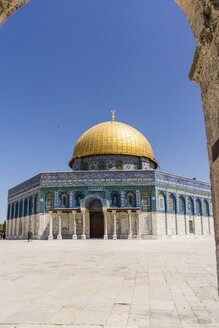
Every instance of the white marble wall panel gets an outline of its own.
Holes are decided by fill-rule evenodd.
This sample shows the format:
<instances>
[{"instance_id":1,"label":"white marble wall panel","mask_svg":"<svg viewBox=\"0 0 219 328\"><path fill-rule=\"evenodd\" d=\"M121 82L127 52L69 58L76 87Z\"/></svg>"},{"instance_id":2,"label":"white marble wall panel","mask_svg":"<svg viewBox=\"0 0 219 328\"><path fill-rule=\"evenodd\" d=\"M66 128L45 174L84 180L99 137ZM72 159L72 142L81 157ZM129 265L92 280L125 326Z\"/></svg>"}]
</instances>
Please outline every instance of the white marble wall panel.
<instances>
[{"instance_id":1,"label":"white marble wall panel","mask_svg":"<svg viewBox=\"0 0 219 328\"><path fill-rule=\"evenodd\" d=\"M186 233L185 228L186 223L186 219L185 215L178 214L177 217L177 226L178 234L181 235L185 234Z\"/></svg>"},{"instance_id":2,"label":"white marble wall panel","mask_svg":"<svg viewBox=\"0 0 219 328\"><path fill-rule=\"evenodd\" d=\"M69 215L68 213L68 217L69 229L69 234L72 235L73 235L73 215L71 212Z\"/></svg>"},{"instance_id":3,"label":"white marble wall panel","mask_svg":"<svg viewBox=\"0 0 219 328\"><path fill-rule=\"evenodd\" d=\"M62 235L70 233L69 232L69 221L68 214L66 213L62 213L61 218L61 227L62 225L61 233Z\"/></svg>"},{"instance_id":4,"label":"white marble wall panel","mask_svg":"<svg viewBox=\"0 0 219 328\"><path fill-rule=\"evenodd\" d=\"M186 226L187 234L192 234L190 231L189 225L189 221L192 221L193 223L193 233L195 233L194 218L192 215L186 215Z\"/></svg>"},{"instance_id":5,"label":"white marble wall panel","mask_svg":"<svg viewBox=\"0 0 219 328\"><path fill-rule=\"evenodd\" d=\"M53 235L58 235L58 216L55 212L55 214L53 214Z\"/></svg>"},{"instance_id":6,"label":"white marble wall panel","mask_svg":"<svg viewBox=\"0 0 219 328\"><path fill-rule=\"evenodd\" d=\"M202 234L202 230L201 217L199 216L194 216L195 230L195 234Z\"/></svg>"},{"instance_id":7,"label":"white marble wall panel","mask_svg":"<svg viewBox=\"0 0 219 328\"><path fill-rule=\"evenodd\" d=\"M210 233L212 235L214 235L214 218L213 217L209 217L209 221Z\"/></svg>"},{"instance_id":8,"label":"white marble wall panel","mask_svg":"<svg viewBox=\"0 0 219 328\"><path fill-rule=\"evenodd\" d=\"M158 235L162 234L160 235L165 235L166 233L166 228L165 217L165 213L159 213L157 216L157 233Z\"/></svg>"},{"instance_id":9,"label":"white marble wall panel","mask_svg":"<svg viewBox=\"0 0 219 328\"><path fill-rule=\"evenodd\" d=\"M128 235L128 217L127 213L122 214L124 213L122 213L120 216L121 231L121 235Z\"/></svg>"},{"instance_id":10,"label":"white marble wall panel","mask_svg":"<svg viewBox=\"0 0 219 328\"><path fill-rule=\"evenodd\" d=\"M132 235L136 235L137 233L136 217L136 216L135 212L134 214L133 212L131 215L132 224L131 227L132 231Z\"/></svg>"},{"instance_id":11,"label":"white marble wall panel","mask_svg":"<svg viewBox=\"0 0 219 328\"><path fill-rule=\"evenodd\" d=\"M142 233L144 234L148 234L148 235L152 234L152 224L151 213L144 213L142 216L143 223L142 226Z\"/></svg>"},{"instance_id":12,"label":"white marble wall panel","mask_svg":"<svg viewBox=\"0 0 219 328\"><path fill-rule=\"evenodd\" d=\"M209 222L208 217L204 216L202 218L203 230L203 234L204 234L208 235L209 233Z\"/></svg>"},{"instance_id":13,"label":"white marble wall panel","mask_svg":"<svg viewBox=\"0 0 219 328\"><path fill-rule=\"evenodd\" d=\"M80 235L78 236L82 235L82 214L76 214L76 225L77 235Z\"/></svg>"},{"instance_id":14,"label":"white marble wall panel","mask_svg":"<svg viewBox=\"0 0 219 328\"><path fill-rule=\"evenodd\" d=\"M49 233L49 222L50 220L49 213L43 214L35 214L28 216L11 220L7 220L6 224L7 226L7 234L11 239L22 238L27 238L28 231L31 230L33 234L33 238L44 238L46 239ZM168 236L176 235L176 227L175 214L141 212L140 217L140 230L142 237L145 235L166 235L166 218L168 225ZM194 234L199 235L205 235L207 236L214 235L214 221L212 217L199 216L176 214L177 222L177 229L178 235L192 235ZM129 233L129 224L127 212L116 212L117 224L117 236L126 237ZM73 235L73 215L68 213L62 213L62 235ZM108 235L112 237L114 228L113 213L109 212L107 213L108 231ZM132 212L131 214L132 220L132 232L133 236L137 235L138 217L136 213ZM82 214L78 213L76 216L77 235L80 237L82 233ZM58 213L53 213L53 233L55 237L58 233ZM89 236L90 232L90 216L88 210L86 213L86 235ZM189 221L193 221L193 233L190 232L189 225Z\"/></svg>"},{"instance_id":15,"label":"white marble wall panel","mask_svg":"<svg viewBox=\"0 0 219 328\"><path fill-rule=\"evenodd\" d=\"M167 215L168 229L168 234L172 235L176 234L176 221L175 214L169 214Z\"/></svg>"}]
</instances>

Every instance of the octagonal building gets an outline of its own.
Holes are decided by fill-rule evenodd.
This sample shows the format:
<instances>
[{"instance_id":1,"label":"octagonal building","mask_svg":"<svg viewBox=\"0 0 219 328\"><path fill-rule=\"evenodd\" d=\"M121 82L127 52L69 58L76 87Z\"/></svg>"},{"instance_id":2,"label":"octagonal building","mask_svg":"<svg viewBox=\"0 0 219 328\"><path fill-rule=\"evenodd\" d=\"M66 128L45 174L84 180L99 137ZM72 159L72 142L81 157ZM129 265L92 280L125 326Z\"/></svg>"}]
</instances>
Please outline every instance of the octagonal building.
<instances>
[{"instance_id":1,"label":"octagonal building","mask_svg":"<svg viewBox=\"0 0 219 328\"><path fill-rule=\"evenodd\" d=\"M152 147L144 135L134 128L124 123L116 122L113 115L112 121L102 123L92 127L79 138L75 146L69 165L72 170L68 172L41 173L8 190L8 208L6 230L6 239L25 239L30 230L34 239L86 239L90 238L119 239L196 238L213 237L214 229L211 201L211 188L209 183L199 181L163 172L156 170L158 165Z\"/></svg>"}]
</instances>

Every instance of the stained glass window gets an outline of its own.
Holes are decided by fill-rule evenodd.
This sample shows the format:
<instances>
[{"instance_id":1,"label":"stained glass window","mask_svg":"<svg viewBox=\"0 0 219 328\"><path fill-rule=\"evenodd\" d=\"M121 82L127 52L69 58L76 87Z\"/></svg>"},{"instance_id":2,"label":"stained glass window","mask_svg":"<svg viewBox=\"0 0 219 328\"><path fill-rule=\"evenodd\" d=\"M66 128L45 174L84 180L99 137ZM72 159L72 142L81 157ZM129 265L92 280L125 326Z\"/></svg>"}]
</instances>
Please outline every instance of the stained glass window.
<instances>
[{"instance_id":1,"label":"stained glass window","mask_svg":"<svg viewBox=\"0 0 219 328\"><path fill-rule=\"evenodd\" d=\"M196 213L200 215L201 215L201 202L198 198L196 201Z\"/></svg>"},{"instance_id":2,"label":"stained glass window","mask_svg":"<svg viewBox=\"0 0 219 328\"><path fill-rule=\"evenodd\" d=\"M203 214L205 215L209 215L209 209L207 200L204 200L203 205Z\"/></svg>"},{"instance_id":3,"label":"stained glass window","mask_svg":"<svg viewBox=\"0 0 219 328\"><path fill-rule=\"evenodd\" d=\"M159 209L163 211L165 210L165 200L164 195L161 191L159 194Z\"/></svg>"},{"instance_id":4,"label":"stained glass window","mask_svg":"<svg viewBox=\"0 0 219 328\"><path fill-rule=\"evenodd\" d=\"M193 213L193 201L190 197L188 200L188 211L189 213Z\"/></svg>"},{"instance_id":5,"label":"stained glass window","mask_svg":"<svg viewBox=\"0 0 219 328\"><path fill-rule=\"evenodd\" d=\"M179 210L181 213L185 213L185 200L183 196L180 196L179 201Z\"/></svg>"},{"instance_id":6,"label":"stained glass window","mask_svg":"<svg viewBox=\"0 0 219 328\"><path fill-rule=\"evenodd\" d=\"M54 199L53 201L54 196L53 198L53 193L47 193L46 198L46 208L48 208L48 209L53 207Z\"/></svg>"},{"instance_id":7,"label":"stained glass window","mask_svg":"<svg viewBox=\"0 0 219 328\"><path fill-rule=\"evenodd\" d=\"M172 195L170 195L169 199L170 211L174 211L175 213L176 209L176 206L175 197Z\"/></svg>"}]
</instances>

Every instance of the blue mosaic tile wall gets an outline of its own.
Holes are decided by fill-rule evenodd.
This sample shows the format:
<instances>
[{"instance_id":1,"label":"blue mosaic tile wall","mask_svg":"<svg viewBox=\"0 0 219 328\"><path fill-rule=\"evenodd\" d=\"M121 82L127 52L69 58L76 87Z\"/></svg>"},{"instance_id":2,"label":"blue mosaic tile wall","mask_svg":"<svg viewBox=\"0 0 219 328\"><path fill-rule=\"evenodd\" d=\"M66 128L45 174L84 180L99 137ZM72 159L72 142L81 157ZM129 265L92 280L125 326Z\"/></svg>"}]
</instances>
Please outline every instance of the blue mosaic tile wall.
<instances>
[{"instance_id":1,"label":"blue mosaic tile wall","mask_svg":"<svg viewBox=\"0 0 219 328\"><path fill-rule=\"evenodd\" d=\"M163 172L152 170L148 170L142 171L136 170L134 171L88 171L66 172L42 173L10 189L8 193L9 204L8 213L8 218L17 215L18 209L16 211L16 202L22 200L26 197L28 204L31 197L36 195L36 191L33 190L31 195L31 190L39 186L40 194L40 212L46 212L46 196L47 192L52 192L54 196L54 208L60 208L60 198L63 192L67 193L68 197L68 203L71 208L76 206L75 196L78 192L82 192L84 198L92 194L107 200L112 205L112 201L111 196L113 192L117 192L119 196L119 206L124 207L128 207L127 199L127 195L130 191L134 193L135 202L134 206L143 210L141 202L141 192L148 190L151 196L151 211L159 211L158 202L158 190L164 191L166 198L166 211L169 212L168 206L169 202L169 197L168 188L182 191L186 200L186 192L194 193L194 205L197 197L195 194L200 194L200 199L202 206L205 199L208 201L208 207L211 201L210 184L195 180L177 176ZM176 198L176 210L179 214L179 200L175 192L173 192ZM27 196L22 196L24 192L30 194ZM28 216L29 210L25 210Z\"/></svg>"}]
</instances>

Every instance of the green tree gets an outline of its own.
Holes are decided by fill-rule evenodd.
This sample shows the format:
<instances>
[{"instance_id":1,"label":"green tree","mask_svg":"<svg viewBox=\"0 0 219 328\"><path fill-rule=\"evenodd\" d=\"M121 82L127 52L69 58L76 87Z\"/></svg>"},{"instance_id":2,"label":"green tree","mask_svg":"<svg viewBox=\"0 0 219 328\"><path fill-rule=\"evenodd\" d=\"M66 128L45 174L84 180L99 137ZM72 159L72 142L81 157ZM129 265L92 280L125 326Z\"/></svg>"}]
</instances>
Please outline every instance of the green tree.
<instances>
[{"instance_id":1,"label":"green tree","mask_svg":"<svg viewBox=\"0 0 219 328\"><path fill-rule=\"evenodd\" d=\"M3 222L5 223L1 223L0 226L0 234L2 237L3 233L5 236L6 226L6 221Z\"/></svg>"}]
</instances>

